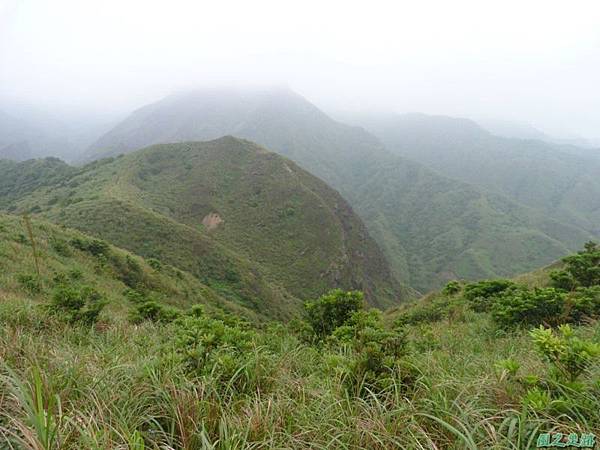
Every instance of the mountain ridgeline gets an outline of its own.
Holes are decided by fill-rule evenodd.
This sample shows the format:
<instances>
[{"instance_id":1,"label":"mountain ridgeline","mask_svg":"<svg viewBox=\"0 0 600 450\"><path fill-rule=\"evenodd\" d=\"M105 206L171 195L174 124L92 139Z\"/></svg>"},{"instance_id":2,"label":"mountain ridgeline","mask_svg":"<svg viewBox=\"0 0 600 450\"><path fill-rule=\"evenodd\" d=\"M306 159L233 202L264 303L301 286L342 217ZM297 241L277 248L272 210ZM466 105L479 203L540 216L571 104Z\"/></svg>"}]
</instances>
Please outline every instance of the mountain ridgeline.
<instances>
[{"instance_id":1,"label":"mountain ridgeline","mask_svg":"<svg viewBox=\"0 0 600 450\"><path fill-rule=\"evenodd\" d=\"M250 142L231 137L225 137L209 142L156 145L118 158L106 158L77 169L53 159L0 164L0 192L5 192L3 208L16 213L31 212L67 226L85 231L142 256L154 258L191 273L225 299L273 318L285 318L295 312L303 300L317 296L333 287L363 290L371 305L382 307L397 303L407 296L407 292L393 276L384 256L360 220L342 197L323 182L288 160Z\"/></svg>"},{"instance_id":2,"label":"mountain ridgeline","mask_svg":"<svg viewBox=\"0 0 600 450\"><path fill-rule=\"evenodd\" d=\"M300 96L286 89L246 90L208 89L174 95L139 109L96 142L90 149L89 160L131 151L150 144L211 139L228 134L252 140L291 159L338 190L363 220L390 262L394 276L420 292L436 288L453 278L475 279L514 275L549 263L574 250L591 237L591 230L563 220L512 197L508 192L488 189L441 173L387 149L376 137L363 129L336 122Z\"/></svg>"}]
</instances>

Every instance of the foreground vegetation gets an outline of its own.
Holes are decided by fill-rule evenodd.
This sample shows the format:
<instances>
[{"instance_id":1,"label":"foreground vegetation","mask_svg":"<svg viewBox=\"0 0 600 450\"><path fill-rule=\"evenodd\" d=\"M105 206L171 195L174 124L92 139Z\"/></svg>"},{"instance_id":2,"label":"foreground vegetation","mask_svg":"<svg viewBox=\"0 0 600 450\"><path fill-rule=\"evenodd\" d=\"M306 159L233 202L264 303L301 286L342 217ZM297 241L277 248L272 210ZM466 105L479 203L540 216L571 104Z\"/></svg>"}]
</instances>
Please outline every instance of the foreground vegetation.
<instances>
[{"instance_id":1,"label":"foreground vegetation","mask_svg":"<svg viewBox=\"0 0 600 450\"><path fill-rule=\"evenodd\" d=\"M600 433L600 329L596 321L600 313L600 249L591 243L582 252L565 259L561 265L531 277L530 287L508 279L473 283L450 282L442 292L385 314L367 309L361 292L336 290L305 304L303 315L289 323L265 322L216 298L208 302L210 288L201 289L186 273L171 276L172 269L156 260L145 261L86 236L35 223L39 276L27 233L16 232L15 218L5 218L0 258L3 265L0 310L0 430L4 448L67 449L168 449L299 448L396 449L532 449L541 433Z\"/></svg>"}]
</instances>

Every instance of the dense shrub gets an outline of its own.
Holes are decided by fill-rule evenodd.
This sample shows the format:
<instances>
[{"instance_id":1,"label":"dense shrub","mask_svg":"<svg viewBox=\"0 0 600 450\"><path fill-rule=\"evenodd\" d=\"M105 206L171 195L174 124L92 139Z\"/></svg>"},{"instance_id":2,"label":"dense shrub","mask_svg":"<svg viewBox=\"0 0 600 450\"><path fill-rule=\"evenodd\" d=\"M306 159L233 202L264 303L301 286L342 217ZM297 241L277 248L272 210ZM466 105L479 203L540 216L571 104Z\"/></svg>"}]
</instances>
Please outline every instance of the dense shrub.
<instances>
[{"instance_id":1,"label":"dense shrub","mask_svg":"<svg viewBox=\"0 0 600 450\"><path fill-rule=\"evenodd\" d=\"M502 296L496 298L492 308L492 317L503 329L518 326L532 326L545 325L554 326L566 323L582 323L588 320L600 317L600 285L588 288L578 288L571 293L567 293L560 289L554 288L538 288L531 290L524 288L507 290Z\"/></svg>"},{"instance_id":2,"label":"dense shrub","mask_svg":"<svg viewBox=\"0 0 600 450\"><path fill-rule=\"evenodd\" d=\"M594 319L600 317L600 286L595 286L584 288L580 287L568 295L566 307L566 313L569 319L569 322L582 323L590 319Z\"/></svg>"},{"instance_id":3,"label":"dense shrub","mask_svg":"<svg viewBox=\"0 0 600 450\"><path fill-rule=\"evenodd\" d=\"M110 248L108 244L102 240L96 239L79 238L75 238L71 240L71 245L78 250L83 251L89 253L94 256L108 256L110 252Z\"/></svg>"},{"instance_id":4,"label":"dense shrub","mask_svg":"<svg viewBox=\"0 0 600 450\"><path fill-rule=\"evenodd\" d=\"M113 258L112 261L113 266L117 272L117 278L121 280L126 285L131 288L136 288L145 284L145 275L139 262L134 258L129 255L126 255L125 259L119 258Z\"/></svg>"},{"instance_id":5,"label":"dense shrub","mask_svg":"<svg viewBox=\"0 0 600 450\"><path fill-rule=\"evenodd\" d=\"M255 344L258 338L256 332L233 325L227 325L223 321L208 317L189 314L181 317L174 322L175 348L176 355L187 372L195 376L208 377L217 381L217 385L225 392L254 392L258 390L265 391L270 385L273 368L271 355Z\"/></svg>"},{"instance_id":6,"label":"dense shrub","mask_svg":"<svg viewBox=\"0 0 600 450\"><path fill-rule=\"evenodd\" d=\"M496 298L507 290L516 287L515 283L509 280L503 279L497 279L493 280L486 280L466 285L464 292L464 298L468 301L470 306L474 311L479 312L489 311L491 308L495 298Z\"/></svg>"},{"instance_id":7,"label":"dense shrub","mask_svg":"<svg viewBox=\"0 0 600 450\"><path fill-rule=\"evenodd\" d=\"M600 355L600 344L587 340L581 339L575 336L572 329L569 325L561 325L556 334L552 329L548 329L541 326L531 331L530 333L537 351L541 354L544 359L550 363L557 376L561 379L571 382L575 381Z\"/></svg>"},{"instance_id":8,"label":"dense shrub","mask_svg":"<svg viewBox=\"0 0 600 450\"><path fill-rule=\"evenodd\" d=\"M147 294L138 290L131 288L127 288L123 293L124 297L128 299L130 301L135 304L140 304L148 300Z\"/></svg>"},{"instance_id":9,"label":"dense shrub","mask_svg":"<svg viewBox=\"0 0 600 450\"><path fill-rule=\"evenodd\" d=\"M106 303L102 295L90 286L78 286L63 284L59 284L54 290L49 305L47 306L49 311L61 319L71 323L79 323L85 325L91 325L97 322L99 316Z\"/></svg>"},{"instance_id":10,"label":"dense shrub","mask_svg":"<svg viewBox=\"0 0 600 450\"><path fill-rule=\"evenodd\" d=\"M342 346L347 350L339 363L342 373L343 383L350 391L358 395L381 392L397 382L408 384L408 379L404 377L410 373L402 363L402 357L407 354L407 337L403 328L386 329L383 325L380 312L375 310L355 312L345 324L335 329L329 340L329 345Z\"/></svg>"},{"instance_id":11,"label":"dense shrub","mask_svg":"<svg viewBox=\"0 0 600 450\"><path fill-rule=\"evenodd\" d=\"M600 285L600 247L595 242L589 242L584 245L584 250L574 255L563 258L565 269L560 271L555 271L551 273L551 277L555 286L567 290L572 290L578 287L588 287Z\"/></svg>"},{"instance_id":12,"label":"dense shrub","mask_svg":"<svg viewBox=\"0 0 600 450\"><path fill-rule=\"evenodd\" d=\"M449 306L447 299L443 298L437 298L427 301L421 301L406 311L402 312L398 317L395 322L397 326L410 325L414 325L426 323L432 323L437 322L447 317Z\"/></svg>"},{"instance_id":13,"label":"dense shrub","mask_svg":"<svg viewBox=\"0 0 600 450\"><path fill-rule=\"evenodd\" d=\"M130 314L130 321L134 323L140 323L146 320L158 323L170 323L179 317L180 313L177 309L163 305L153 300L146 300L136 304L134 309Z\"/></svg>"},{"instance_id":14,"label":"dense shrub","mask_svg":"<svg viewBox=\"0 0 600 450\"><path fill-rule=\"evenodd\" d=\"M564 313L565 312L566 294L554 288L536 288L532 291L525 288L508 290L501 296L496 298L491 311L493 317L497 324L504 328L509 328L519 326L536 326L544 324L553 326L562 323L566 320Z\"/></svg>"},{"instance_id":15,"label":"dense shrub","mask_svg":"<svg viewBox=\"0 0 600 450\"><path fill-rule=\"evenodd\" d=\"M450 295L454 295L460 292L462 288L461 284L457 281L453 280L448 282L445 286L442 291L443 294L448 296Z\"/></svg>"},{"instance_id":16,"label":"dense shrub","mask_svg":"<svg viewBox=\"0 0 600 450\"><path fill-rule=\"evenodd\" d=\"M570 273L564 270L557 270L550 272L549 276L552 281L552 285L557 288L562 289L566 291L571 291L575 289L577 285L577 282Z\"/></svg>"},{"instance_id":17,"label":"dense shrub","mask_svg":"<svg viewBox=\"0 0 600 450\"><path fill-rule=\"evenodd\" d=\"M345 324L352 314L363 308L363 293L358 291L345 291L337 289L331 291L314 301L306 302L305 307L306 317L316 336L320 339L330 335L337 328Z\"/></svg>"}]
</instances>

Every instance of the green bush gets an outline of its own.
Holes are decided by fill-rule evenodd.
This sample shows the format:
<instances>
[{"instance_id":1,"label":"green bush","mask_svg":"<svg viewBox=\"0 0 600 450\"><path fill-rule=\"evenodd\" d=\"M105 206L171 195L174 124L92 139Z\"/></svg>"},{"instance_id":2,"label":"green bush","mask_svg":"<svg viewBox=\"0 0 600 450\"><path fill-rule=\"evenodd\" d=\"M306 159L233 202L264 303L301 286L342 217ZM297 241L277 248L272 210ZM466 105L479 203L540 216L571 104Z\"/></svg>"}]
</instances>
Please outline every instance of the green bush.
<instances>
[{"instance_id":1,"label":"green bush","mask_svg":"<svg viewBox=\"0 0 600 450\"><path fill-rule=\"evenodd\" d=\"M380 311L356 311L345 324L335 329L328 342L332 345L345 348L344 357L339 360L343 383L349 391L360 396L370 393L380 393L399 381L404 384L410 384L406 376L409 372L402 363L402 357L407 354L407 337L404 328L384 329Z\"/></svg>"},{"instance_id":2,"label":"green bush","mask_svg":"<svg viewBox=\"0 0 600 450\"><path fill-rule=\"evenodd\" d=\"M543 358L551 364L555 373L561 379L571 382L575 381L600 355L600 344L587 340L581 339L575 336L571 327L568 324L559 326L558 333L553 332L553 330L545 328L542 326L530 332L534 345Z\"/></svg>"},{"instance_id":3,"label":"green bush","mask_svg":"<svg viewBox=\"0 0 600 450\"><path fill-rule=\"evenodd\" d=\"M50 302L48 306L48 310L62 320L72 324L77 323L85 325L92 325L97 322L100 314L106 303L102 295L90 286L76 286L61 284L54 289Z\"/></svg>"},{"instance_id":4,"label":"green bush","mask_svg":"<svg viewBox=\"0 0 600 450\"><path fill-rule=\"evenodd\" d=\"M398 317L394 323L398 326L424 324L422 323L430 324L441 320L447 317L449 306L447 299L443 298L437 298L429 301L421 301L406 311L402 312Z\"/></svg>"},{"instance_id":5,"label":"green bush","mask_svg":"<svg viewBox=\"0 0 600 450\"><path fill-rule=\"evenodd\" d=\"M180 312L174 308L163 305L153 300L146 300L137 304L130 315L130 321L138 324L146 320L158 323L169 323L180 317Z\"/></svg>"},{"instance_id":6,"label":"green bush","mask_svg":"<svg viewBox=\"0 0 600 450\"><path fill-rule=\"evenodd\" d=\"M460 283L456 280L453 280L448 282L445 286L442 291L443 294L448 296L453 295L454 295L460 292L462 288Z\"/></svg>"},{"instance_id":7,"label":"green bush","mask_svg":"<svg viewBox=\"0 0 600 450\"><path fill-rule=\"evenodd\" d=\"M124 297L128 299L131 302L135 304L140 304L148 300L147 295L144 293L135 289L129 288L123 292Z\"/></svg>"},{"instance_id":8,"label":"green bush","mask_svg":"<svg viewBox=\"0 0 600 450\"><path fill-rule=\"evenodd\" d=\"M129 255L126 255L124 262L121 258L113 258L112 263L117 273L117 278L121 280L126 285L131 288L136 288L145 285L145 276L141 265L137 260Z\"/></svg>"},{"instance_id":9,"label":"green bush","mask_svg":"<svg viewBox=\"0 0 600 450\"><path fill-rule=\"evenodd\" d=\"M438 339L434 333L431 324L419 324L416 330L415 337L411 342L414 349L419 353L431 351L440 348L440 343Z\"/></svg>"},{"instance_id":10,"label":"green bush","mask_svg":"<svg viewBox=\"0 0 600 450\"><path fill-rule=\"evenodd\" d=\"M578 288L567 297L566 312L568 314L569 322L578 323L583 323L590 319L597 319L600 315L600 286L592 286L594 287L581 288L583 287Z\"/></svg>"},{"instance_id":11,"label":"green bush","mask_svg":"<svg viewBox=\"0 0 600 450\"><path fill-rule=\"evenodd\" d=\"M77 238L73 238L70 243L73 247L77 249L88 253L94 256L98 256L102 255L107 257L110 253L110 248L108 244L101 240L97 239Z\"/></svg>"},{"instance_id":12,"label":"green bush","mask_svg":"<svg viewBox=\"0 0 600 450\"><path fill-rule=\"evenodd\" d=\"M257 336L256 332L239 327L225 324L222 320L213 319L206 316L184 315L174 322L174 338L175 352L181 363L188 373L200 377L208 377L216 382L217 386L225 392L229 391L234 393L264 391L270 386L273 367L270 355L256 346Z\"/></svg>"},{"instance_id":13,"label":"green bush","mask_svg":"<svg viewBox=\"0 0 600 450\"><path fill-rule=\"evenodd\" d=\"M344 291L340 289L335 289L315 300L305 303L305 309L307 321L310 325L318 338L322 339L332 334L335 329L345 324L348 319L357 311L363 308L364 303L363 298L363 293L358 291Z\"/></svg>"},{"instance_id":14,"label":"green bush","mask_svg":"<svg viewBox=\"0 0 600 450\"><path fill-rule=\"evenodd\" d=\"M554 286L566 290L572 290L578 287L591 287L596 285L600 285L600 247L595 242L589 242L584 245L584 250L574 255L563 258L565 269L561 271L555 271L550 274L553 281Z\"/></svg>"},{"instance_id":15,"label":"green bush","mask_svg":"<svg viewBox=\"0 0 600 450\"><path fill-rule=\"evenodd\" d=\"M491 308L495 299L506 291L516 287L515 283L509 280L503 279L497 279L495 280L486 280L466 285L464 292L464 298L468 301L470 306L474 311L479 312L489 311Z\"/></svg>"},{"instance_id":16,"label":"green bush","mask_svg":"<svg viewBox=\"0 0 600 450\"><path fill-rule=\"evenodd\" d=\"M307 344L311 344L315 342L315 334L313 329L309 323L305 320L295 318L290 321L288 325L290 331L302 342Z\"/></svg>"},{"instance_id":17,"label":"green bush","mask_svg":"<svg viewBox=\"0 0 600 450\"><path fill-rule=\"evenodd\" d=\"M549 275L553 286L557 288L562 289L566 291L571 291L575 289L577 285L577 282L571 274L565 270L555 270L551 271Z\"/></svg>"},{"instance_id":18,"label":"green bush","mask_svg":"<svg viewBox=\"0 0 600 450\"><path fill-rule=\"evenodd\" d=\"M562 323L567 319L564 317L566 298L566 294L554 288L537 288L530 290L523 288L510 290L506 292L501 296L497 298L492 307L491 313L493 318L498 325L503 328L510 328L520 326L525 326L530 327L544 324L552 326Z\"/></svg>"}]
</instances>

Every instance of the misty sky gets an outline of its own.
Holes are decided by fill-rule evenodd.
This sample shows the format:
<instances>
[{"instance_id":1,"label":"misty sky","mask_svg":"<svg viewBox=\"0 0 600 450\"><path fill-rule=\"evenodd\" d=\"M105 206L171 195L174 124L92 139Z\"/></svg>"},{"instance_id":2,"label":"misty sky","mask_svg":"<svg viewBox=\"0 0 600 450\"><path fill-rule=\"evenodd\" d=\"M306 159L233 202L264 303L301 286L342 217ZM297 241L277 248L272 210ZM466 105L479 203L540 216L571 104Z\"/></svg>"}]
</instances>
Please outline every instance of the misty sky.
<instances>
[{"instance_id":1,"label":"misty sky","mask_svg":"<svg viewBox=\"0 0 600 450\"><path fill-rule=\"evenodd\" d=\"M0 0L0 99L33 103L41 108L86 109L119 115L172 92L187 87L232 83L284 83L324 108L345 110L386 109L476 117L501 118L528 122L544 131L556 134L572 133L600 139L600 2L519 0L489 1L321 1L248 0L244 1L58 0Z\"/></svg>"}]
</instances>

